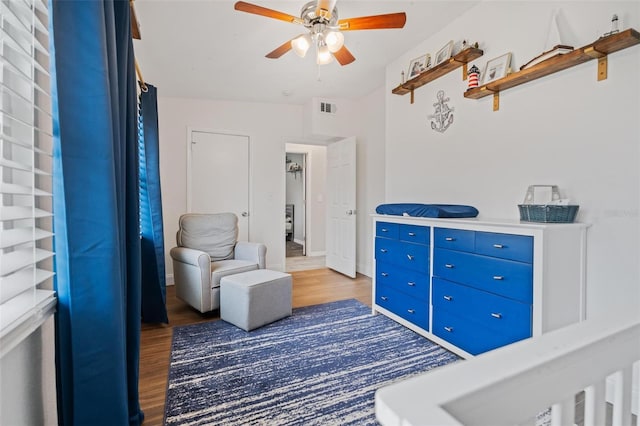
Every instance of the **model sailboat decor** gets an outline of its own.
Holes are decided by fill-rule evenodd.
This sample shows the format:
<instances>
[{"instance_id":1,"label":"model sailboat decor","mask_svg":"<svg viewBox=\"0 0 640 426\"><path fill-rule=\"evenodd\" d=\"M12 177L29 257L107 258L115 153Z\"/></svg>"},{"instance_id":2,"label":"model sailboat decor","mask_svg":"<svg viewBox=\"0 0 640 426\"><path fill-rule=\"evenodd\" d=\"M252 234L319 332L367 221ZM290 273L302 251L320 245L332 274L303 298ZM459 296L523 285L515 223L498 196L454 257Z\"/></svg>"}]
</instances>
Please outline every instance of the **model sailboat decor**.
<instances>
[{"instance_id":1,"label":"model sailboat decor","mask_svg":"<svg viewBox=\"0 0 640 426\"><path fill-rule=\"evenodd\" d=\"M520 67L520 70L530 68L550 58L573 51L575 47L564 44L562 44L560 34L557 18L558 13L555 11L552 17L547 40L546 46L552 46L551 48L547 48L544 52L532 59L524 65Z\"/></svg>"}]
</instances>

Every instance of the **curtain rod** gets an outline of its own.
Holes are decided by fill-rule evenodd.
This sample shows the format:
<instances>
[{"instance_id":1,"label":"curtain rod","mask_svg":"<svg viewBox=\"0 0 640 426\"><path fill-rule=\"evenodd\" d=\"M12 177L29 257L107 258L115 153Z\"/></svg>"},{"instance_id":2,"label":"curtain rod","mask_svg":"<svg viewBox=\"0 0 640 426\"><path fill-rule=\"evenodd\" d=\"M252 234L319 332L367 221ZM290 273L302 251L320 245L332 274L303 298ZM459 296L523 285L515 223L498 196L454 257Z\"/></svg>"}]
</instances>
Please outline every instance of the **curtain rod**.
<instances>
[{"instance_id":1,"label":"curtain rod","mask_svg":"<svg viewBox=\"0 0 640 426\"><path fill-rule=\"evenodd\" d=\"M142 92L147 92L148 88L145 82L140 69L137 59L134 59L135 65L136 73L138 77L138 81Z\"/></svg>"},{"instance_id":2,"label":"curtain rod","mask_svg":"<svg viewBox=\"0 0 640 426\"><path fill-rule=\"evenodd\" d=\"M141 39L139 24L136 14L134 6L134 0L129 0L130 9L131 27L131 31L132 39ZM138 78L139 85L142 92L147 92L148 88L145 82L137 60L134 56L135 67Z\"/></svg>"}]
</instances>

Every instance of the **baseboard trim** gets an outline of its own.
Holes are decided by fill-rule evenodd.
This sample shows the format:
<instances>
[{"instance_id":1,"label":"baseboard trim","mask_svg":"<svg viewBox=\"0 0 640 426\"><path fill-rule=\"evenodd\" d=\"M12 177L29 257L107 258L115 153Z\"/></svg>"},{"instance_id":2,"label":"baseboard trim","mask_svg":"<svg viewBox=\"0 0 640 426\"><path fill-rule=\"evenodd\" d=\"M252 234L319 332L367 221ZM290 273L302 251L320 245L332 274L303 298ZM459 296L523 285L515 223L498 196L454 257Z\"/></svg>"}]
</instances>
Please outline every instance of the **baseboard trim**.
<instances>
[{"instance_id":1,"label":"baseboard trim","mask_svg":"<svg viewBox=\"0 0 640 426\"><path fill-rule=\"evenodd\" d=\"M372 272L371 265L370 263L367 263L363 264L356 264L356 272L357 272L366 276L370 278L372 277Z\"/></svg>"},{"instance_id":2,"label":"baseboard trim","mask_svg":"<svg viewBox=\"0 0 640 426\"><path fill-rule=\"evenodd\" d=\"M314 252L307 252L306 256L314 256L312 257L321 256L325 256L326 254L326 252L324 251L318 251Z\"/></svg>"},{"instance_id":3,"label":"baseboard trim","mask_svg":"<svg viewBox=\"0 0 640 426\"><path fill-rule=\"evenodd\" d=\"M173 274L167 274L166 277L166 286L175 285L174 276Z\"/></svg>"}]
</instances>

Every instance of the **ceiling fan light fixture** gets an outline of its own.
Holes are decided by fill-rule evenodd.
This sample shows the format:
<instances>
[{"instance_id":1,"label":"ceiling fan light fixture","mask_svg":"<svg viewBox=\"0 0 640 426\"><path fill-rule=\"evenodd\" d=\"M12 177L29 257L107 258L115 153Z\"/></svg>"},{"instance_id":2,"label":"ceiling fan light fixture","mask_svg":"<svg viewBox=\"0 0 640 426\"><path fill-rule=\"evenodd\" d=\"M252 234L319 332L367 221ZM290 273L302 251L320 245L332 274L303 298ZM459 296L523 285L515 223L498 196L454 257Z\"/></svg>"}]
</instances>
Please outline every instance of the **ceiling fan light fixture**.
<instances>
[{"instance_id":1,"label":"ceiling fan light fixture","mask_svg":"<svg viewBox=\"0 0 640 426\"><path fill-rule=\"evenodd\" d=\"M333 56L326 44L319 44L318 46L317 57L317 64L319 65L323 65L328 64L333 60Z\"/></svg>"},{"instance_id":2,"label":"ceiling fan light fixture","mask_svg":"<svg viewBox=\"0 0 640 426\"><path fill-rule=\"evenodd\" d=\"M291 46L293 51L300 57L304 58L307 52L311 45L311 38L310 34L302 34L291 41Z\"/></svg>"},{"instance_id":3,"label":"ceiling fan light fixture","mask_svg":"<svg viewBox=\"0 0 640 426\"><path fill-rule=\"evenodd\" d=\"M323 37L325 42L330 52L334 53L338 51L343 47L344 43L344 35L340 31L328 30L324 30Z\"/></svg>"}]
</instances>

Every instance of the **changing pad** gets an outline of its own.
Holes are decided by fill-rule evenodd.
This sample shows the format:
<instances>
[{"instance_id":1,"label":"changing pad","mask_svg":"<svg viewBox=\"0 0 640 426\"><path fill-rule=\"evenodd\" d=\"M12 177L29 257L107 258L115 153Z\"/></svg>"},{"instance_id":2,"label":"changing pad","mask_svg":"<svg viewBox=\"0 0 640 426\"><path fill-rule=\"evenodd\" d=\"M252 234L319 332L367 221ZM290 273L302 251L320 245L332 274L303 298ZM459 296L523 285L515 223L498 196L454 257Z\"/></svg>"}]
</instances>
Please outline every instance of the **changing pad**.
<instances>
[{"instance_id":1,"label":"changing pad","mask_svg":"<svg viewBox=\"0 0 640 426\"><path fill-rule=\"evenodd\" d=\"M464 205L432 204L404 203L399 203L395 204L381 204L375 210L379 214L395 215L417 217L446 218L465 218L476 217L479 212L475 207Z\"/></svg>"}]
</instances>

